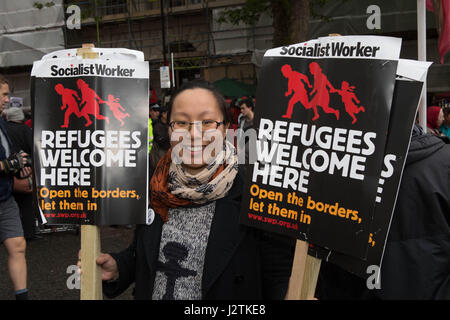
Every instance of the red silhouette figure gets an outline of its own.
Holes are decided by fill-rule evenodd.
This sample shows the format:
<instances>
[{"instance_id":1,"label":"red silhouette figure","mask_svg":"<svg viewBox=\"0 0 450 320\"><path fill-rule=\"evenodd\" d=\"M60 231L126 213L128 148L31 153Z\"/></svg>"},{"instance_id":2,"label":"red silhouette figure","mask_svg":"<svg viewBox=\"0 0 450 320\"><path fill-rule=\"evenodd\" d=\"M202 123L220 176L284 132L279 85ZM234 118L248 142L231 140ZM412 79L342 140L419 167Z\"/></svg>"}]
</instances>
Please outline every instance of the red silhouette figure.
<instances>
[{"instance_id":1,"label":"red silhouette figure","mask_svg":"<svg viewBox=\"0 0 450 320\"><path fill-rule=\"evenodd\" d=\"M329 106L330 98L329 93L333 93L338 92L331 84L323 73L318 63L312 61L309 66L310 71L314 77L314 88L309 95L316 93L310 102L310 107L312 107L314 111L315 115L312 120L315 120L319 118L319 115L317 111L317 106L319 106L327 113L334 113L339 121L339 110L334 109ZM330 91L327 90L327 87L330 88Z\"/></svg>"},{"instance_id":2,"label":"red silhouette figure","mask_svg":"<svg viewBox=\"0 0 450 320\"><path fill-rule=\"evenodd\" d=\"M310 105L308 99L308 94L305 88L306 83L310 89L312 87L307 77L303 74L292 70L291 66L286 64L281 67L282 72L284 77L288 79L288 89L285 93L286 98L294 92L294 93L289 102L286 114L282 115L282 118L291 118L294 106L297 102L301 102L306 109L310 109Z\"/></svg>"},{"instance_id":3,"label":"red silhouette figure","mask_svg":"<svg viewBox=\"0 0 450 320\"><path fill-rule=\"evenodd\" d=\"M66 109L64 119L64 124L60 128L68 128L70 115L74 113L79 119L81 116L77 100L81 100L79 97L77 92L71 89L64 88L62 84L56 84L54 88L57 93L62 96L62 103L61 110Z\"/></svg>"},{"instance_id":4,"label":"red silhouette figure","mask_svg":"<svg viewBox=\"0 0 450 320\"><path fill-rule=\"evenodd\" d=\"M343 81L341 86L341 90L337 90L338 94L342 97L342 102L344 103L346 112L351 116L353 120L352 123L353 124L358 121L357 120L354 114L356 114L360 112L360 111L365 112L365 110L363 106L358 106L354 103L355 101L358 105L360 102L359 100L353 92L355 88L354 86L349 86L349 82Z\"/></svg>"},{"instance_id":5,"label":"red silhouette figure","mask_svg":"<svg viewBox=\"0 0 450 320\"><path fill-rule=\"evenodd\" d=\"M130 117L131 116L127 113L120 112L122 111L120 110L125 111L125 109L118 103L120 100L119 98L115 98L112 94L108 95L108 101L103 102L108 105L110 109L113 113L114 117L121 122L121 126L123 126L125 121L121 120L126 117Z\"/></svg>"},{"instance_id":6,"label":"red silhouette figure","mask_svg":"<svg viewBox=\"0 0 450 320\"><path fill-rule=\"evenodd\" d=\"M106 102L101 99L93 89L89 88L88 84L82 79L77 79L77 85L81 92L82 96L82 100L80 106L84 108L81 110L81 114L87 121L85 125L86 127L92 124L92 122L89 117L90 114L94 115L94 117L100 120L105 120L109 125L109 118L104 116L100 114L99 104Z\"/></svg>"}]
</instances>

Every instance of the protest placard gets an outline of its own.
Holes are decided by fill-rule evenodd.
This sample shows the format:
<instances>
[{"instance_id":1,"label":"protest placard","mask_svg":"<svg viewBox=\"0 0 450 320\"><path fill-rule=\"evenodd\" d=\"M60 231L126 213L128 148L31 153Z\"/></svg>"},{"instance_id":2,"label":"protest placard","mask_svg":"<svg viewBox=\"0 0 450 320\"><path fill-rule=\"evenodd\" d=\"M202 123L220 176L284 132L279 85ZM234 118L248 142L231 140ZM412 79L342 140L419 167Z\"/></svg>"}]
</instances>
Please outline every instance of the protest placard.
<instances>
[{"instance_id":1,"label":"protest placard","mask_svg":"<svg viewBox=\"0 0 450 320\"><path fill-rule=\"evenodd\" d=\"M254 123L257 130L256 150L257 160L250 166L242 204L241 223L291 236L360 259L366 259L367 246L375 205L375 201L383 159L401 40L396 38L365 36L346 36L322 38L286 47L272 49L266 52L260 74Z\"/></svg>"},{"instance_id":2,"label":"protest placard","mask_svg":"<svg viewBox=\"0 0 450 320\"><path fill-rule=\"evenodd\" d=\"M106 53L107 59L85 59L70 52L65 56L59 53L49 54L43 59L34 63L32 73L32 90L34 145L34 157L38 202L41 211L49 224L79 224L112 225L145 223L147 207L147 149L149 73L147 62L133 57L128 50L116 59L112 50L107 48Z\"/></svg>"},{"instance_id":3,"label":"protest placard","mask_svg":"<svg viewBox=\"0 0 450 320\"><path fill-rule=\"evenodd\" d=\"M81 281L81 300L102 299L101 270L95 261L101 252L101 245L99 224L131 224L144 222L147 203L147 179L148 93L148 64L144 62L142 53L119 49L93 50L93 45L86 44L75 52L71 49L47 55L33 65L31 86L34 129L34 144L35 172L39 207L44 221L54 224L81 224L81 246L80 257L84 271ZM98 58L105 53L104 60Z\"/></svg>"},{"instance_id":4,"label":"protest placard","mask_svg":"<svg viewBox=\"0 0 450 320\"><path fill-rule=\"evenodd\" d=\"M366 259L358 259L336 252L315 246L309 247L309 254L338 265L348 271L364 278L371 274L368 271L371 266L381 267L383 254L393 213L410 142L411 133L417 112L421 95L423 83L430 63L408 60L399 60L399 65L397 73L400 77L396 81L396 83L392 105L388 131L388 135L385 152L383 169L380 175L377 192L375 212L368 241L368 253Z\"/></svg>"}]
</instances>

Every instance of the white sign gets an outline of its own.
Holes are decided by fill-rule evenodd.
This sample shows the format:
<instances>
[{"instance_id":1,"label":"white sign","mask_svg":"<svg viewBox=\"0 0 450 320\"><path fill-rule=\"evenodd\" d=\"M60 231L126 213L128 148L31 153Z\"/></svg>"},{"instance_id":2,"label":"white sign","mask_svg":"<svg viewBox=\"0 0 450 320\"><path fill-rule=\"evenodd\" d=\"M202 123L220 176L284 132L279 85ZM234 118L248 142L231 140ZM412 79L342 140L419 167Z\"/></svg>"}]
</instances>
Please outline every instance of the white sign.
<instances>
[{"instance_id":1,"label":"white sign","mask_svg":"<svg viewBox=\"0 0 450 320\"><path fill-rule=\"evenodd\" d=\"M171 86L170 78L169 67L167 66L163 66L161 67L160 68L160 78L161 88L170 88Z\"/></svg>"}]
</instances>

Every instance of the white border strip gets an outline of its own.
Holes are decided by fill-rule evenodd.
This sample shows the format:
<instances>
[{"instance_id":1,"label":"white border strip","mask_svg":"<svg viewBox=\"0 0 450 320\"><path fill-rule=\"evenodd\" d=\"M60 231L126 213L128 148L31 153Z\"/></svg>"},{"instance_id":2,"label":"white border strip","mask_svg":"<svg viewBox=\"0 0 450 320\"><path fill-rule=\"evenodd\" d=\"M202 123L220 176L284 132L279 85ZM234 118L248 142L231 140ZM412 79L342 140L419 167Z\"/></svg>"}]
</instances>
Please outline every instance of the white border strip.
<instances>
[{"instance_id":1,"label":"white border strip","mask_svg":"<svg viewBox=\"0 0 450 320\"><path fill-rule=\"evenodd\" d=\"M305 42L267 50L264 57L276 57L305 58L315 59L322 58L362 59L399 60L402 40L401 38L378 36L334 36L330 37L323 37Z\"/></svg>"}]
</instances>

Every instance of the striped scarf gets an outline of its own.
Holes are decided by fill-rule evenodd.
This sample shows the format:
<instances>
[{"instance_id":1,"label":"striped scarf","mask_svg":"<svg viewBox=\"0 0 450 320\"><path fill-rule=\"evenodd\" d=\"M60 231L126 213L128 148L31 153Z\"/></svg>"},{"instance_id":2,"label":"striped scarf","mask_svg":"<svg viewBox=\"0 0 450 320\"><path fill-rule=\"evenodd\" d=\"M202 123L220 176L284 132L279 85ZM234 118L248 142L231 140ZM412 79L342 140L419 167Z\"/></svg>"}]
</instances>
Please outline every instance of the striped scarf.
<instances>
[{"instance_id":1,"label":"striped scarf","mask_svg":"<svg viewBox=\"0 0 450 320\"><path fill-rule=\"evenodd\" d=\"M200 172L195 175L189 174L181 164L176 164L172 161L171 156L172 147L164 157L160 159L150 183L152 208L162 217L164 222L167 222L168 212L168 208L175 208L195 204L202 204L223 198L230 189L238 170L238 158L234 146L226 140L223 148L213 161L209 164Z\"/></svg>"}]
</instances>

